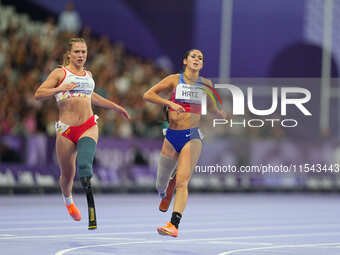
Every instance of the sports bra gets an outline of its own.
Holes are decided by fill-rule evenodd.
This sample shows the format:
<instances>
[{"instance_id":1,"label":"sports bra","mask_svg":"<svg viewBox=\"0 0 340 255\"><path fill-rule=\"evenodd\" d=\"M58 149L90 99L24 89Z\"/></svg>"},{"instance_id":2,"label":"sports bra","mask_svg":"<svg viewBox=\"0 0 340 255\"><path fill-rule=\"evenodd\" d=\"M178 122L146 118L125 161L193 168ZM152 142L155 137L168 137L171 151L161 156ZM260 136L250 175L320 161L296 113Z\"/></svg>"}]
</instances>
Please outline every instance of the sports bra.
<instances>
[{"instance_id":1,"label":"sports bra","mask_svg":"<svg viewBox=\"0 0 340 255\"><path fill-rule=\"evenodd\" d=\"M178 83L175 90L174 90L170 99L169 100L173 102L182 106L185 110L185 112L195 113L197 114L201 114L201 104L203 93L202 84L202 80L200 76L197 82L197 83L191 85L186 83L184 80L184 76L181 72L180 77ZM170 106L169 111L174 111Z\"/></svg>"},{"instance_id":2,"label":"sports bra","mask_svg":"<svg viewBox=\"0 0 340 255\"><path fill-rule=\"evenodd\" d=\"M74 73L65 67L62 67L65 73L65 75L63 79L57 86L58 87L64 84L73 83L74 83L78 86L73 89L73 90L58 92L55 96L57 102L74 97L84 98L86 99L90 98L93 92L95 85L95 83L93 79L86 70L85 72L84 70L84 75L78 75Z\"/></svg>"}]
</instances>

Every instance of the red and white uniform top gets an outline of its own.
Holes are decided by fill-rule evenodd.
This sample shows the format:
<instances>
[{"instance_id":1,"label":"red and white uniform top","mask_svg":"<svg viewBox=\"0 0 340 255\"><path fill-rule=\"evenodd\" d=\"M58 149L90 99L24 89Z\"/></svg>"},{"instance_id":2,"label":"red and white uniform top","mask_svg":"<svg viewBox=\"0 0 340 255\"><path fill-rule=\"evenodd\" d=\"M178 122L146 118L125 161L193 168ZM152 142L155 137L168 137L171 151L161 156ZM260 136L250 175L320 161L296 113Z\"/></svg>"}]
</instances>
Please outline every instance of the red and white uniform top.
<instances>
[{"instance_id":1,"label":"red and white uniform top","mask_svg":"<svg viewBox=\"0 0 340 255\"><path fill-rule=\"evenodd\" d=\"M95 87L95 83L93 79L89 74L87 71L84 71L83 75L78 75L74 73L65 67L62 67L65 73L63 80L57 85L57 87L62 85L65 84L73 83L77 85L73 90L65 91L57 93L55 96L57 102L74 97L84 98L86 99L91 98L91 96L93 92Z\"/></svg>"}]
</instances>

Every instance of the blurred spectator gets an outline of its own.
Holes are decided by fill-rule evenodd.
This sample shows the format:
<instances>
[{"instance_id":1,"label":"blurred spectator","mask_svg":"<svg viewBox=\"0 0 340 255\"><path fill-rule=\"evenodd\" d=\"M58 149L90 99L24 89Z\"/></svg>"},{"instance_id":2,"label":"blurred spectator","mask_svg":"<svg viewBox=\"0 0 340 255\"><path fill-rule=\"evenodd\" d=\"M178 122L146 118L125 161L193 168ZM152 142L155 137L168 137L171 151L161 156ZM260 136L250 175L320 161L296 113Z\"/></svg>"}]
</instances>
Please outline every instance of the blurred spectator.
<instances>
[{"instance_id":1,"label":"blurred spectator","mask_svg":"<svg viewBox=\"0 0 340 255\"><path fill-rule=\"evenodd\" d=\"M174 65L171 60L170 57L169 57L165 55L161 55L163 56L159 56L156 60L156 65L165 70L169 73L173 73L174 71Z\"/></svg>"},{"instance_id":2,"label":"blurred spectator","mask_svg":"<svg viewBox=\"0 0 340 255\"><path fill-rule=\"evenodd\" d=\"M32 134L36 133L37 129L37 123L36 112L32 109L30 109L25 116L23 122L25 129L27 133L28 134Z\"/></svg>"},{"instance_id":3,"label":"blurred spectator","mask_svg":"<svg viewBox=\"0 0 340 255\"><path fill-rule=\"evenodd\" d=\"M55 46L56 36L57 38L58 31L57 27L55 25L55 21L53 17L49 17L47 20L47 21L43 26L40 36L40 40L42 45L42 47L46 49L48 53L51 53Z\"/></svg>"},{"instance_id":4,"label":"blurred spectator","mask_svg":"<svg viewBox=\"0 0 340 255\"><path fill-rule=\"evenodd\" d=\"M78 13L74 8L74 4L72 2L68 2L65 7L65 10L60 14L59 19L58 26L61 31L70 33L74 34L78 34L81 28L81 22L82 24L80 17Z\"/></svg>"},{"instance_id":5,"label":"blurred spectator","mask_svg":"<svg viewBox=\"0 0 340 255\"><path fill-rule=\"evenodd\" d=\"M58 117L55 102L52 98L43 105L34 99L33 93L38 85L47 78L48 74L61 63L65 45L69 35L61 31L57 28L53 17L49 17L45 22L41 23L32 22L29 18L25 19L19 19L14 12L13 16L6 16L5 25L0 28L0 89L0 135L19 135L36 136L40 134L41 126L45 127L45 134L51 136L55 135L54 124ZM86 68L92 72L96 80L96 92L126 106L133 118L131 122L123 121L113 112L95 109L96 113L100 116L99 123L101 135L118 136L129 138L134 136L149 137L162 137L162 115L160 107L153 107L143 102L142 95L147 89L167 75L167 70L146 59L129 54L122 43L112 43L106 35L97 38L93 36L90 28L86 27L80 33L86 38L89 48L87 64ZM67 4L67 10L72 11L74 6ZM13 20L21 20L21 22L13 22ZM25 38L25 43L22 43L22 38ZM69 21L67 25L75 22Z\"/></svg>"}]
</instances>

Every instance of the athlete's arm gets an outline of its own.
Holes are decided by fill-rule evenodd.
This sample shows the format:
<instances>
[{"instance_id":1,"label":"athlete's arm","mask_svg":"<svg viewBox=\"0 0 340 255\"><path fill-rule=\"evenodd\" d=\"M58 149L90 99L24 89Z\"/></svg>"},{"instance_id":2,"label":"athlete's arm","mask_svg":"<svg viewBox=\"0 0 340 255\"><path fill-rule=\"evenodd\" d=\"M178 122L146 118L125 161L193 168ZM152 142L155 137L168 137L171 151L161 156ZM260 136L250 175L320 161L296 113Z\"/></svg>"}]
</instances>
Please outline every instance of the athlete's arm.
<instances>
[{"instance_id":1,"label":"athlete's arm","mask_svg":"<svg viewBox=\"0 0 340 255\"><path fill-rule=\"evenodd\" d=\"M91 100L93 104L98 106L101 107L112 109L121 114L126 118L130 120L130 117L127 111L121 106L105 98L94 92L93 93L91 99Z\"/></svg>"},{"instance_id":2,"label":"athlete's arm","mask_svg":"<svg viewBox=\"0 0 340 255\"><path fill-rule=\"evenodd\" d=\"M145 92L143 97L145 101L168 106L175 110L175 111L184 112L185 110L182 106L160 96L159 95L160 92L165 91L172 91L174 87L174 85L178 80L178 74L174 74L168 76L152 87L146 92Z\"/></svg>"},{"instance_id":3,"label":"athlete's arm","mask_svg":"<svg viewBox=\"0 0 340 255\"><path fill-rule=\"evenodd\" d=\"M64 71L60 68L57 68L51 72L47 78L39 87L36 91L34 95L35 99L40 100L45 100L59 92L64 91L66 91L74 89L77 85L73 83L71 84L65 84L61 86L56 87L59 82L63 79L65 75Z\"/></svg>"}]
</instances>

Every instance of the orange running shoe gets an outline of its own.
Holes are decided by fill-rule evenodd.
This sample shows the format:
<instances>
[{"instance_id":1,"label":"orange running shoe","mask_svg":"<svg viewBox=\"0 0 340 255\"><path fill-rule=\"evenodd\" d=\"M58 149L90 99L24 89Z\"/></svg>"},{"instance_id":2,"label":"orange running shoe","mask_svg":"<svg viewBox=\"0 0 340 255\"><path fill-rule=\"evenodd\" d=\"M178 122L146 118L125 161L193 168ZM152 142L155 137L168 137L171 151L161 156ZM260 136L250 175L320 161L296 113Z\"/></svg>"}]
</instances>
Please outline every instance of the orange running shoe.
<instances>
[{"instance_id":1,"label":"orange running shoe","mask_svg":"<svg viewBox=\"0 0 340 255\"><path fill-rule=\"evenodd\" d=\"M174 237L178 237L178 230L171 222L167 222L167 225L162 227L158 227L157 230L160 235L168 235Z\"/></svg>"},{"instance_id":2,"label":"orange running shoe","mask_svg":"<svg viewBox=\"0 0 340 255\"><path fill-rule=\"evenodd\" d=\"M71 217L76 221L80 221L81 219L81 215L79 210L75 205L73 202L72 204L68 206L68 205L65 204Z\"/></svg>"},{"instance_id":3,"label":"orange running shoe","mask_svg":"<svg viewBox=\"0 0 340 255\"><path fill-rule=\"evenodd\" d=\"M166 212L168 209L170 205L172 198L176 185L176 173L170 180L166 191L166 195L161 201L159 206L159 210L163 212Z\"/></svg>"}]
</instances>

